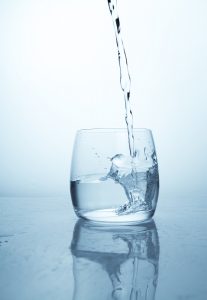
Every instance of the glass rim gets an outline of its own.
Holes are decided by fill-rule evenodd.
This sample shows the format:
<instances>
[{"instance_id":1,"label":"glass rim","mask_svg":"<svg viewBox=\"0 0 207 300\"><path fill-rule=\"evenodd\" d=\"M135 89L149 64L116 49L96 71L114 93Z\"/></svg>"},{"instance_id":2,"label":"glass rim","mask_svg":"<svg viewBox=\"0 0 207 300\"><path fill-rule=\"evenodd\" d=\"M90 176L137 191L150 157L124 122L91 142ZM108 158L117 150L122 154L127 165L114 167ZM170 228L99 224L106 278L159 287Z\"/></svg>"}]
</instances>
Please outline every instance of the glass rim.
<instances>
[{"instance_id":1,"label":"glass rim","mask_svg":"<svg viewBox=\"0 0 207 300\"><path fill-rule=\"evenodd\" d=\"M77 130L77 134L84 133L112 133L127 132L127 128L87 128L89 129L85 128L87 129L81 129ZM151 134L152 134L152 133L151 129L145 128L133 128L133 131L136 132L147 132Z\"/></svg>"}]
</instances>

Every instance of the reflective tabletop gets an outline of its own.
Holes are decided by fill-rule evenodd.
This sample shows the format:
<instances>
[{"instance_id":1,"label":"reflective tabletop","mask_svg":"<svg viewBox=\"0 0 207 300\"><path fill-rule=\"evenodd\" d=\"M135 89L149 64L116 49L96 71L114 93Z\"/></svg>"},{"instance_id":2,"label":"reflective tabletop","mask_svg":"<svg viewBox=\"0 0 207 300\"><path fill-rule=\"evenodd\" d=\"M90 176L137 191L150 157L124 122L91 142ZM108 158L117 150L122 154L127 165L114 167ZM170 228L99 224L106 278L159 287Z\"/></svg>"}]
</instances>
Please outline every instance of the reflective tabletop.
<instances>
[{"instance_id":1,"label":"reflective tabletop","mask_svg":"<svg viewBox=\"0 0 207 300\"><path fill-rule=\"evenodd\" d=\"M108 300L113 299L128 300L185 300L189 299L202 300L207 300L207 208L206 197L195 198L185 197L160 196L159 202L155 216L150 222L131 226L110 225L104 226L78 219L74 214L70 198L0 198L0 300L34 300L38 299L51 300Z\"/></svg>"}]
</instances>

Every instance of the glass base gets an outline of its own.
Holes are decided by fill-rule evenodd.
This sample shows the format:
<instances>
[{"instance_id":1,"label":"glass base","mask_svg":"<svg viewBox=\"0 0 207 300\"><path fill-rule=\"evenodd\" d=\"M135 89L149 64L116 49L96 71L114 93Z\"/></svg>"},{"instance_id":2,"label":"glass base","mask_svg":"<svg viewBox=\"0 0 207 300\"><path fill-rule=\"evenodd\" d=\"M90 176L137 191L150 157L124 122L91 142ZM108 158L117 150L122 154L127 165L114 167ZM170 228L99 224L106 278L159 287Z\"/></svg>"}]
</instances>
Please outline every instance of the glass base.
<instances>
[{"instance_id":1,"label":"glass base","mask_svg":"<svg viewBox=\"0 0 207 300\"><path fill-rule=\"evenodd\" d=\"M153 217L155 210L145 211L140 211L135 213L127 214L117 215L115 209L102 209L100 210L93 210L89 211L81 210L75 210L76 213L78 217L81 217L87 220L94 221L94 222L111 223L116 223L120 224L127 225L144 222L149 220Z\"/></svg>"}]
</instances>

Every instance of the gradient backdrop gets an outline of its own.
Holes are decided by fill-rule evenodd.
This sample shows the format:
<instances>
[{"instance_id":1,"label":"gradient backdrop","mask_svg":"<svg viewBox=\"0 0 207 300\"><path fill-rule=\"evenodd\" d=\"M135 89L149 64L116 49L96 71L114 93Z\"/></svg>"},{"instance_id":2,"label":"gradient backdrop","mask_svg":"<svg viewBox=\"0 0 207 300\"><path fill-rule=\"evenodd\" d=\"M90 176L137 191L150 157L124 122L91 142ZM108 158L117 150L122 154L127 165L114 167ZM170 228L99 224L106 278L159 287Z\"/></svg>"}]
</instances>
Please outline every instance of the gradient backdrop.
<instances>
[{"instance_id":1,"label":"gradient backdrop","mask_svg":"<svg viewBox=\"0 0 207 300\"><path fill-rule=\"evenodd\" d=\"M73 141L76 130L81 128L102 127L124 127L124 102L119 83L119 73L113 28L108 9L106 0L0 0L0 196L47 196L68 195L68 181ZM207 167L207 136L206 132L207 122L207 0L136 0L118 0L124 41L127 53L132 81L132 104L136 127L147 127L153 130L160 165L161 193L169 193L177 197L190 194L195 196L207 193L206 171Z\"/></svg>"}]
</instances>

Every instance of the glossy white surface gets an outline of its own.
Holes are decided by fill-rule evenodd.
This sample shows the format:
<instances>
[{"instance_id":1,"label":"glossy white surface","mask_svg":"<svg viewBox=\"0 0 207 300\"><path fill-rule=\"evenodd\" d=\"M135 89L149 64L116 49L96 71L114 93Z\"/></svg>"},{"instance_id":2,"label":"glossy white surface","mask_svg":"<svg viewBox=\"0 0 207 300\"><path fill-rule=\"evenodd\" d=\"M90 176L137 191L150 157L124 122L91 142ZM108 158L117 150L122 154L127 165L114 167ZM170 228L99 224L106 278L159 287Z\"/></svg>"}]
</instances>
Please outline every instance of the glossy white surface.
<instances>
[{"instance_id":1,"label":"glossy white surface","mask_svg":"<svg viewBox=\"0 0 207 300\"><path fill-rule=\"evenodd\" d=\"M74 295L74 279L73 270L78 260L71 254L70 246L73 238L73 242L80 238L72 234L77 220L71 206L70 199L62 198L0 198L0 300L37 300L42 299L47 300L68 300L76 299ZM206 197L194 198L175 198L161 196L154 219L159 237L159 258L157 262L159 266L158 279L155 296L153 300L185 300L189 299L206 300L207 290L206 280L207 272L207 224L206 220L207 206ZM88 279L88 288L90 288L90 278L94 280L94 269L91 262L93 258L88 261L86 256L84 270ZM105 279L106 273L97 271L97 285L93 289L98 289ZM101 239L101 245L97 235L93 235L94 246L107 245L108 237ZM110 248L111 253L115 249L125 249L118 239ZM83 274L80 269L76 275L76 285ZM98 253L94 254L94 261L102 255L101 249ZM102 269L98 263L96 268ZM123 273L128 276L125 268ZM117 263L115 257L112 263ZM143 278L139 276L141 284ZM128 284L126 279L124 285Z\"/></svg>"}]
</instances>

